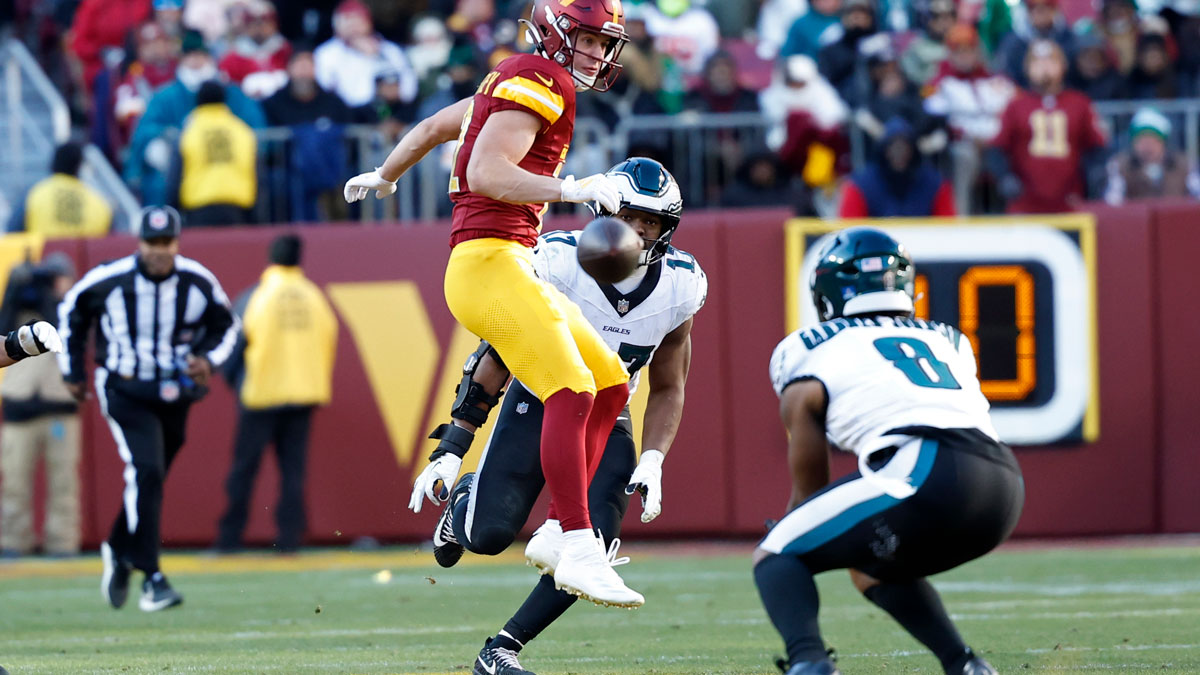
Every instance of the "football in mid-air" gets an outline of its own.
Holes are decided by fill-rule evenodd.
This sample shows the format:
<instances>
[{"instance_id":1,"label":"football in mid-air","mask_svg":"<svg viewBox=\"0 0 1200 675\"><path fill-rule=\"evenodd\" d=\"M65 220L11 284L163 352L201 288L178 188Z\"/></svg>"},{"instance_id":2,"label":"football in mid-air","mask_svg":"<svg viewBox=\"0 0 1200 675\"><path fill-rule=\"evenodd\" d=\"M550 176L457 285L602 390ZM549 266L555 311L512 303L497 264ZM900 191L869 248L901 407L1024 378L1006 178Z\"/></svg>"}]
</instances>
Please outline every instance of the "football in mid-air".
<instances>
[{"instance_id":1,"label":"football in mid-air","mask_svg":"<svg viewBox=\"0 0 1200 675\"><path fill-rule=\"evenodd\" d=\"M614 217L602 217L594 220L586 226L578 240L577 257L582 269L600 283L615 283L629 277L636 269L643 246L643 240L628 223Z\"/></svg>"}]
</instances>

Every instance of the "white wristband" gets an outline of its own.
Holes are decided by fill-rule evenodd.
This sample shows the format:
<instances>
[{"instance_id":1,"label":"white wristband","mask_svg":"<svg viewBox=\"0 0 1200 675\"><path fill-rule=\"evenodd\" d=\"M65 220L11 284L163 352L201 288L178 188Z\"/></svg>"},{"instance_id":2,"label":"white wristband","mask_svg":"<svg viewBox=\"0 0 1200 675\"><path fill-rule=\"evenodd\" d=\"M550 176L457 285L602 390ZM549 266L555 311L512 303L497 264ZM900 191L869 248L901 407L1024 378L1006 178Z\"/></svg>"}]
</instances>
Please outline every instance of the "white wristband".
<instances>
[{"instance_id":1,"label":"white wristband","mask_svg":"<svg viewBox=\"0 0 1200 675\"><path fill-rule=\"evenodd\" d=\"M389 181L383 177L381 172L382 168L381 166L375 168L375 172L377 176L382 182L395 185L396 181Z\"/></svg>"},{"instance_id":2,"label":"white wristband","mask_svg":"<svg viewBox=\"0 0 1200 675\"><path fill-rule=\"evenodd\" d=\"M657 449L647 449L642 451L639 460L639 464L652 464L660 468L665 458L665 453Z\"/></svg>"}]
</instances>

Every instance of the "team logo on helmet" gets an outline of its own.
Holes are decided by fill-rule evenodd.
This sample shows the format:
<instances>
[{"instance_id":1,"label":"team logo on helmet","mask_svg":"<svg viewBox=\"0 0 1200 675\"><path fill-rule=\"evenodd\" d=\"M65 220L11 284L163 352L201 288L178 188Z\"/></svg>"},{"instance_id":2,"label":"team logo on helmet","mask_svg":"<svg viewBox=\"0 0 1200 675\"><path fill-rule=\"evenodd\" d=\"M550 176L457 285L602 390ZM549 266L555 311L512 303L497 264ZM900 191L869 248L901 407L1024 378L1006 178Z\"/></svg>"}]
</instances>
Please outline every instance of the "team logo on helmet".
<instances>
[{"instance_id":1,"label":"team logo on helmet","mask_svg":"<svg viewBox=\"0 0 1200 675\"><path fill-rule=\"evenodd\" d=\"M822 249L810 280L813 302L822 321L851 315L885 312L912 312L915 271L909 254L904 246L882 231L870 228L851 228L834 234Z\"/></svg>"},{"instance_id":2,"label":"team logo on helmet","mask_svg":"<svg viewBox=\"0 0 1200 675\"><path fill-rule=\"evenodd\" d=\"M683 201L678 184L669 171L658 161L643 157L631 157L609 169L606 174L617 186L621 195L620 209L631 208L656 215L662 220L662 228L658 239L648 241L639 264L645 265L652 264L662 258L670 248L671 239L679 224L682 215ZM599 216L615 216L596 205L592 208Z\"/></svg>"}]
</instances>

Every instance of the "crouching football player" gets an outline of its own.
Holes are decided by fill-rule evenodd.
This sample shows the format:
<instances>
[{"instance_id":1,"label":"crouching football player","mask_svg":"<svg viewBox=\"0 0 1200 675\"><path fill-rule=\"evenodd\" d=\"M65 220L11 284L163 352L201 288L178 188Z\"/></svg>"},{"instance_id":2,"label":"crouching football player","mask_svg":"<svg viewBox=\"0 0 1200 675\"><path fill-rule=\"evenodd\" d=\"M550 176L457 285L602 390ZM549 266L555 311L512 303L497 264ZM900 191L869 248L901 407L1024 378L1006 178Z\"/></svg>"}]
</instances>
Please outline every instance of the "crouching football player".
<instances>
[{"instance_id":1,"label":"crouching football player","mask_svg":"<svg viewBox=\"0 0 1200 675\"><path fill-rule=\"evenodd\" d=\"M982 556L1006 539L1017 523L1024 499L1023 479L1012 451L997 439L976 374L976 365L969 340L952 326L913 318L913 265L904 247L879 230L856 228L837 233L822 250L810 283L814 301L823 323L787 336L775 349L769 370L781 403L781 418L789 434L788 458L793 484L787 515L774 526L755 551L754 578L768 615L786 643L789 675L830 675L839 671L827 655L818 627L818 598L814 574L847 567L857 588L935 654L948 675L988 675L997 672L966 646L926 578ZM857 454L859 470L829 484L828 438L840 449Z\"/></svg>"}]
</instances>

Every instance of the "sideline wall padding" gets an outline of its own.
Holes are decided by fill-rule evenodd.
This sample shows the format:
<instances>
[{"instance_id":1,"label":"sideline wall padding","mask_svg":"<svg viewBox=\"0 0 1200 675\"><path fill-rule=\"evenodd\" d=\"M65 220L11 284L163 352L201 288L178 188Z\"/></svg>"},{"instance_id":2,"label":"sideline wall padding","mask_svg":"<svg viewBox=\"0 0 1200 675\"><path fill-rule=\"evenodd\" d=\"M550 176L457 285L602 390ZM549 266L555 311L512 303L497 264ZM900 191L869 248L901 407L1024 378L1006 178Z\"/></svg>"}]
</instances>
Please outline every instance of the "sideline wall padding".
<instances>
[{"instance_id":1,"label":"sideline wall padding","mask_svg":"<svg viewBox=\"0 0 1200 675\"><path fill-rule=\"evenodd\" d=\"M1148 297L1150 305L1157 308L1157 342L1130 344L1128 349L1153 353L1157 356L1156 371L1160 379L1159 414L1142 431L1155 435L1163 455L1158 470L1162 508L1161 530L1168 532L1200 532L1200 496L1197 489L1200 472L1200 441L1197 434L1197 416L1200 411L1200 313L1196 296L1200 293L1197 258L1200 253L1200 207L1193 205L1158 208L1156 215L1156 256L1153 267L1158 281Z\"/></svg>"},{"instance_id":2,"label":"sideline wall padding","mask_svg":"<svg viewBox=\"0 0 1200 675\"><path fill-rule=\"evenodd\" d=\"M1195 356L1200 330L1193 259L1200 246L1200 205L1164 207L1098 208L1098 294L1101 436L1095 444L1018 449L1029 496L1017 534L1055 536L1200 530L1200 505L1193 486L1199 460L1191 421L1200 405L1200 356ZM405 510L413 476L422 467L430 446L423 438L446 414L445 382L453 383L464 355L450 346L474 343L458 332L442 297L442 274L449 254L446 226L384 227L334 224L293 228L305 239L306 271L322 288L349 287L378 298L378 325L351 318L339 307L340 328L333 405L316 414L307 481L308 543L338 543L369 535L389 542L428 539L439 510L428 505L418 517ZM789 495L785 439L767 372L769 355L783 334L783 210L690 213L676 240L697 257L709 277L709 300L694 324L692 369L681 431L665 467L664 514L648 526L637 521L640 505L633 503L624 525L631 536L760 535L764 518L781 516ZM164 517L166 545L210 545L222 509L236 416L233 394L221 380L190 417L188 442L168 480ZM106 535L120 501L122 464L94 398L85 408L82 505L85 543L93 547ZM268 243L283 229L186 231L182 252L213 269L232 298L255 282L264 266ZM254 545L272 542L278 477L268 450L257 482L246 539ZM135 250L132 238L55 244L75 257L82 270ZM416 401L402 406L380 404L367 370L384 362L403 366L375 384L387 388L390 401ZM363 355L354 331L387 330L382 343L404 346ZM835 458L834 476L853 470L852 457Z\"/></svg>"}]
</instances>

